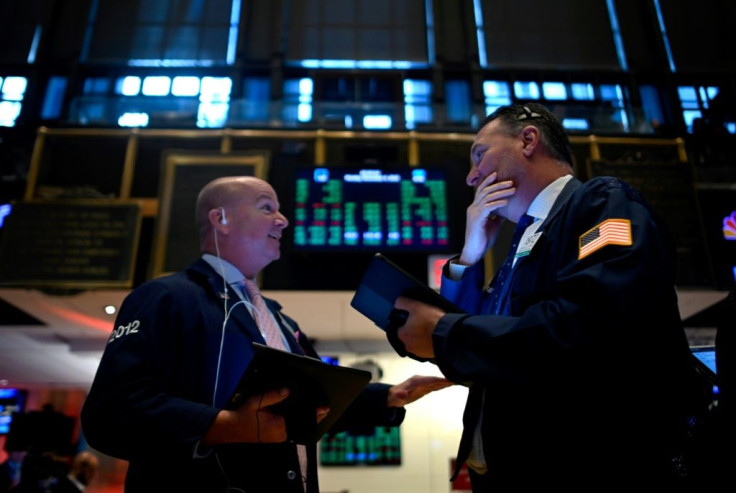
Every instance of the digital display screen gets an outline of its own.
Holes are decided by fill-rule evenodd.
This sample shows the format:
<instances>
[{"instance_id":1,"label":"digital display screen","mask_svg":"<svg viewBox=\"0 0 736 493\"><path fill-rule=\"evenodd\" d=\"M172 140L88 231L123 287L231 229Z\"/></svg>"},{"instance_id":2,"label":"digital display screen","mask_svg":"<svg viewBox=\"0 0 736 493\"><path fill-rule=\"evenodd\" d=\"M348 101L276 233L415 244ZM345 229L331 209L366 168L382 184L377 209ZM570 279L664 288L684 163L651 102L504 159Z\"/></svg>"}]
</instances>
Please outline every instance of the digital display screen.
<instances>
[{"instance_id":1,"label":"digital display screen","mask_svg":"<svg viewBox=\"0 0 736 493\"><path fill-rule=\"evenodd\" d=\"M398 466L402 463L401 449L400 427L376 427L371 434L352 434L348 432L328 433L320 441L320 462L322 466L367 466L376 465L385 466L389 465Z\"/></svg>"},{"instance_id":2,"label":"digital display screen","mask_svg":"<svg viewBox=\"0 0 736 493\"><path fill-rule=\"evenodd\" d=\"M25 407L26 391L13 388L4 388L0 390L0 434L8 434L12 421L14 413L22 413Z\"/></svg>"},{"instance_id":3,"label":"digital display screen","mask_svg":"<svg viewBox=\"0 0 736 493\"><path fill-rule=\"evenodd\" d=\"M726 290L736 286L736 189L730 185L707 185L701 184L698 188L698 196L702 217L702 222L709 249L709 256L715 277L715 288Z\"/></svg>"},{"instance_id":4,"label":"digital display screen","mask_svg":"<svg viewBox=\"0 0 736 493\"><path fill-rule=\"evenodd\" d=\"M715 347L705 347L701 348L692 348L693 355L712 371L715 374L717 374L716 359L716 354Z\"/></svg>"},{"instance_id":5,"label":"digital display screen","mask_svg":"<svg viewBox=\"0 0 736 493\"><path fill-rule=\"evenodd\" d=\"M410 167L387 170L367 167L312 167L297 168L295 179L293 222L293 244L295 250L405 250L430 251L448 249L449 243L447 178L443 170Z\"/></svg>"},{"instance_id":6,"label":"digital display screen","mask_svg":"<svg viewBox=\"0 0 736 493\"><path fill-rule=\"evenodd\" d=\"M10 204L0 204L0 228L2 228L4 224L5 218L11 213L12 209L12 205Z\"/></svg>"}]
</instances>

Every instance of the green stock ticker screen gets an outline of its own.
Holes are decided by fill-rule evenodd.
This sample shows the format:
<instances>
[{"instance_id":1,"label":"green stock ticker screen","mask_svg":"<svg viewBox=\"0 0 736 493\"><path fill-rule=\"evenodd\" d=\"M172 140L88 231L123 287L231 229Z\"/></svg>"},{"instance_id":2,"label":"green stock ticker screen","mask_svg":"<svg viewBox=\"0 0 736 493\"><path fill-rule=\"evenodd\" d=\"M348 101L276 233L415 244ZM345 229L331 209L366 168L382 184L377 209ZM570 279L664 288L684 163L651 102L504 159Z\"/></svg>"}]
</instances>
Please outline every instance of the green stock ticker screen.
<instances>
[{"instance_id":1,"label":"green stock ticker screen","mask_svg":"<svg viewBox=\"0 0 736 493\"><path fill-rule=\"evenodd\" d=\"M448 218L448 187L446 173L442 169L412 168L382 169L367 167L362 168L332 166L297 169L295 178L293 223L294 249L300 251L350 251L376 249L399 251L433 251L447 249L450 245Z\"/></svg>"},{"instance_id":2,"label":"green stock ticker screen","mask_svg":"<svg viewBox=\"0 0 736 493\"><path fill-rule=\"evenodd\" d=\"M375 427L371 434L352 434L348 432L328 433L320 440L320 463L324 466L384 466L389 465L396 466L401 465L401 443L399 427Z\"/></svg>"}]
</instances>

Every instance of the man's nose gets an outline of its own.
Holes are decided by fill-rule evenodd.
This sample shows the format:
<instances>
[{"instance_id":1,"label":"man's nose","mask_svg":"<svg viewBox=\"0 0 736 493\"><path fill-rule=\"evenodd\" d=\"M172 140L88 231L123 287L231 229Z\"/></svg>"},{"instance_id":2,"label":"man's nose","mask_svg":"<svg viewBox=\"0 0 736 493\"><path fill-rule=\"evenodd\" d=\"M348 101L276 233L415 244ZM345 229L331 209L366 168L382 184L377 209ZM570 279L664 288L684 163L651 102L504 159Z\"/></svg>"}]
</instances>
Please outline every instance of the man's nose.
<instances>
[{"instance_id":1,"label":"man's nose","mask_svg":"<svg viewBox=\"0 0 736 493\"><path fill-rule=\"evenodd\" d=\"M480 174L477 168L477 167L474 166L468 173L466 177L466 184L471 187L473 187L477 185L480 181Z\"/></svg>"}]
</instances>

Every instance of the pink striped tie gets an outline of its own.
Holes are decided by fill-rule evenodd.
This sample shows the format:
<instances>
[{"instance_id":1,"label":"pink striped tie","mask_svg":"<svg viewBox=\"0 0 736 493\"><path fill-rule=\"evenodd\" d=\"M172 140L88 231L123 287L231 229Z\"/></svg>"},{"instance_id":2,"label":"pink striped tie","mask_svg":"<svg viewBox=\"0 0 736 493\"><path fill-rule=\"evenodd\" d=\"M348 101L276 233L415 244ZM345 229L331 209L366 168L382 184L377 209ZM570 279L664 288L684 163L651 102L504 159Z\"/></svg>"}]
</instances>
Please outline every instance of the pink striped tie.
<instances>
[{"instance_id":1,"label":"pink striped tie","mask_svg":"<svg viewBox=\"0 0 736 493\"><path fill-rule=\"evenodd\" d=\"M288 350L283 341L281 330L273 316L264 301L257 284L252 279L244 279L242 282L248 294L255 309L255 317L268 346L274 347L283 350ZM302 479L305 492L307 485L306 481L307 471L307 455L306 446L301 444L297 444L297 450L299 458Z\"/></svg>"},{"instance_id":2,"label":"pink striped tie","mask_svg":"<svg viewBox=\"0 0 736 493\"><path fill-rule=\"evenodd\" d=\"M283 350L287 350L284 344L281 331L276 321L264 301L257 284L252 280L248 279L244 279L243 283L247 292L256 311L255 316L256 320L261 331L268 346L274 347Z\"/></svg>"}]
</instances>

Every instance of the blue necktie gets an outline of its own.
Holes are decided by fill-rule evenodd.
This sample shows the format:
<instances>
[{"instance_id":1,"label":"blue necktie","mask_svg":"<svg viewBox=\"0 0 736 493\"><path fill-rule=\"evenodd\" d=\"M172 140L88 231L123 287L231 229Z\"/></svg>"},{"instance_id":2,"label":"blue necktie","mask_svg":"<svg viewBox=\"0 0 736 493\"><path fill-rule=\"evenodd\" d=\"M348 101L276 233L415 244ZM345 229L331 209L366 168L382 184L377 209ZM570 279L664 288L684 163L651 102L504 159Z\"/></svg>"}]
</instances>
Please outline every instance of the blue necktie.
<instances>
[{"instance_id":1,"label":"blue necktie","mask_svg":"<svg viewBox=\"0 0 736 493\"><path fill-rule=\"evenodd\" d=\"M514 257L518 247L521 238L524 232L530 224L534 221L534 217L524 213L518 222L514 230L512 242L508 255L497 274L492 285L492 289L490 293L490 300L489 305L490 309L490 313L503 315L507 314L505 299L507 295L510 276L513 266Z\"/></svg>"}]
</instances>

